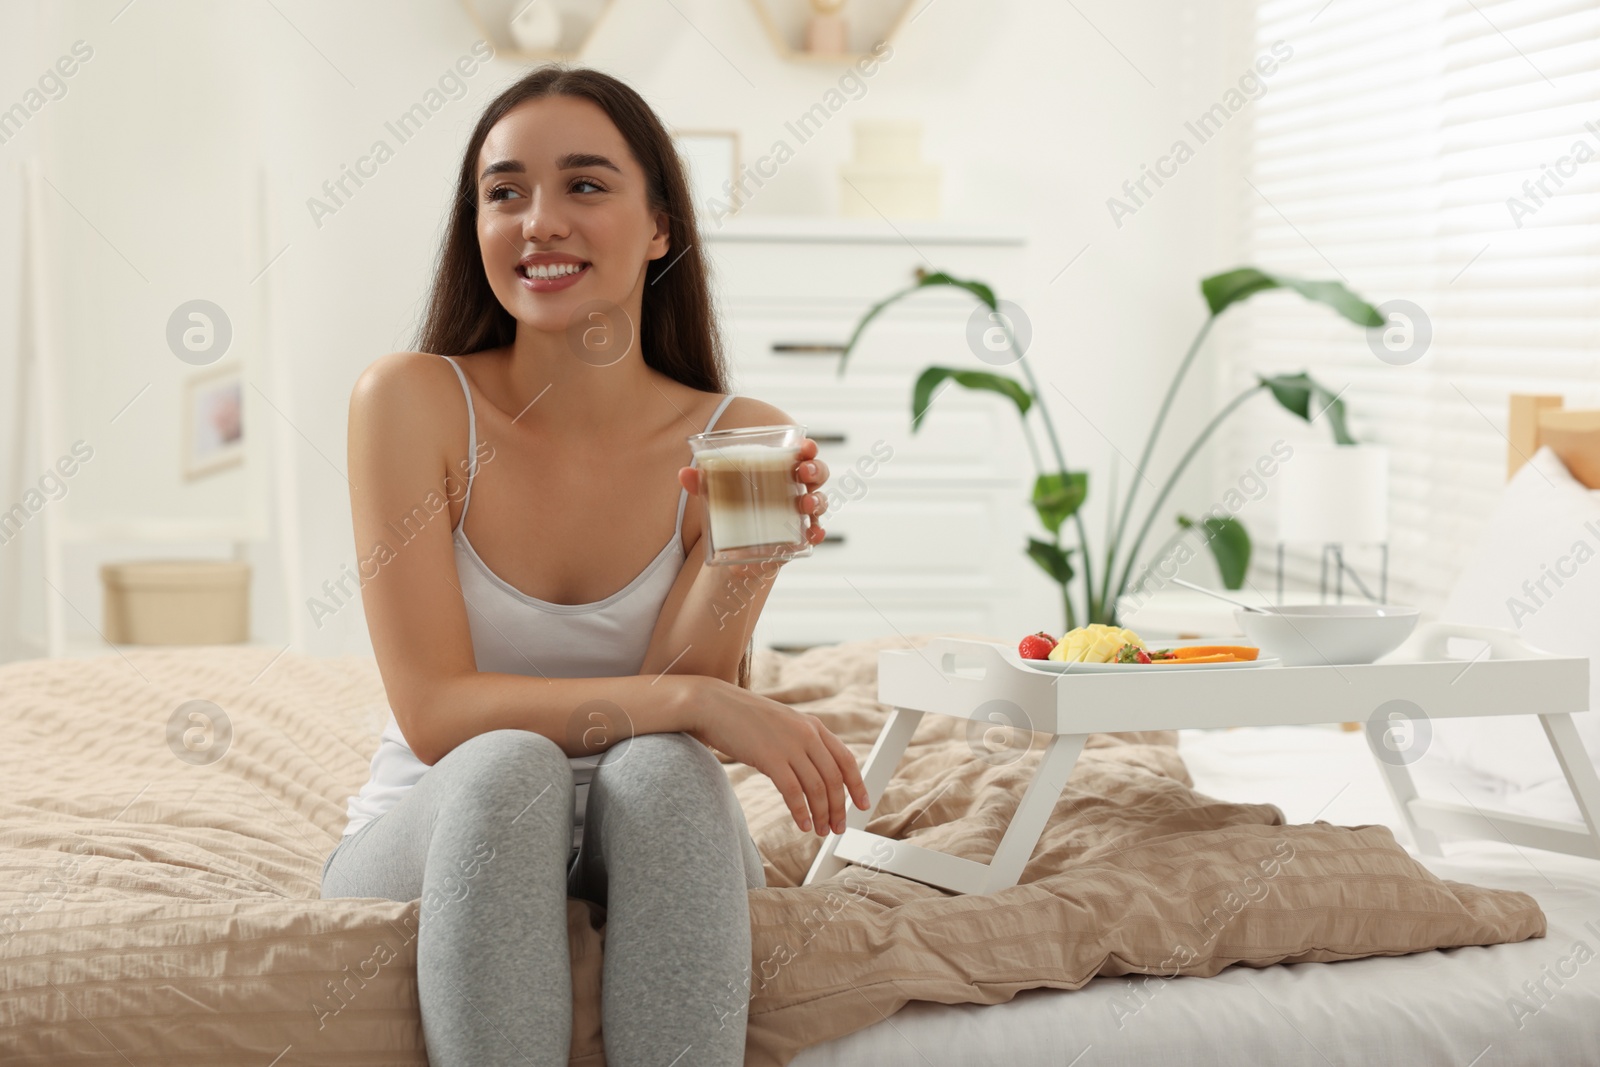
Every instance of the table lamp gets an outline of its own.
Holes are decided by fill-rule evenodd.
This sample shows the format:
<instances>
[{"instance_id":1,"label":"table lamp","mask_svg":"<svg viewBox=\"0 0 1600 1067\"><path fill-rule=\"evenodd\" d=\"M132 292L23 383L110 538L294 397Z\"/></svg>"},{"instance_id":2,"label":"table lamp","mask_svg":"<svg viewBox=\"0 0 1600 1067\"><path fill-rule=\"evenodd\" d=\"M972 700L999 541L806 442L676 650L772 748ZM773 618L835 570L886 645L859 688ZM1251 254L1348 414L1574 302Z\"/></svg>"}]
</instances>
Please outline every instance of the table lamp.
<instances>
[{"instance_id":1,"label":"table lamp","mask_svg":"<svg viewBox=\"0 0 1600 1067\"><path fill-rule=\"evenodd\" d=\"M1335 568L1336 597L1342 602L1344 575L1349 574L1368 599L1387 600L1389 461L1388 448L1376 445L1296 444L1292 458L1283 464L1278 492L1278 601L1283 602L1284 552L1286 544L1316 544L1322 546L1321 596L1327 598L1330 554ZM1378 545L1382 551L1380 595L1374 598L1358 574L1344 562L1345 545Z\"/></svg>"}]
</instances>

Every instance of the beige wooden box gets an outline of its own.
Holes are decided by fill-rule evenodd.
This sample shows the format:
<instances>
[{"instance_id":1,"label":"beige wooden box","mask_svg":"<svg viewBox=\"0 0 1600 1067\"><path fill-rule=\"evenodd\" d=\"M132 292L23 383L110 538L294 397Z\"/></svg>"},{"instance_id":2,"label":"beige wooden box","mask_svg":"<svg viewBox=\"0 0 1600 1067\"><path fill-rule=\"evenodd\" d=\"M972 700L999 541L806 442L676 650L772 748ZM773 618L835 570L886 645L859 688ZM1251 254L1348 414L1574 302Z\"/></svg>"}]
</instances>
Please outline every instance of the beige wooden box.
<instances>
[{"instance_id":1,"label":"beige wooden box","mask_svg":"<svg viewBox=\"0 0 1600 1067\"><path fill-rule=\"evenodd\" d=\"M249 639L249 563L217 560L152 560L102 565L104 637L113 644L182 645L243 643Z\"/></svg>"}]
</instances>

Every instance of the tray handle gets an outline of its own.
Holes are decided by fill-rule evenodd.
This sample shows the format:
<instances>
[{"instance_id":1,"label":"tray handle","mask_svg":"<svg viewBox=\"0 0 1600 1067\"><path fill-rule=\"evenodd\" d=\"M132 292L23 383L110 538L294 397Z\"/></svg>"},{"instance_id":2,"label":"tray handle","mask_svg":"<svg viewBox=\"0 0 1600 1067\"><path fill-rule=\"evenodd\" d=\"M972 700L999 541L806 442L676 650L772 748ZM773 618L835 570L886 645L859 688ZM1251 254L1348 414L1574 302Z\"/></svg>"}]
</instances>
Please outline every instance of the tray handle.
<instances>
[{"instance_id":1,"label":"tray handle","mask_svg":"<svg viewBox=\"0 0 1600 1067\"><path fill-rule=\"evenodd\" d=\"M979 680L989 678L992 671L996 677L1008 668L1005 645L967 639L939 637L932 640L920 649L921 654L942 674L952 678Z\"/></svg>"},{"instance_id":2,"label":"tray handle","mask_svg":"<svg viewBox=\"0 0 1600 1067\"><path fill-rule=\"evenodd\" d=\"M1555 654L1528 644L1513 630L1449 623L1435 622L1421 626L1404 647L1412 658L1422 661L1435 661L1453 659L1448 653L1448 643L1453 638L1484 642L1488 647L1489 659L1522 659L1561 658Z\"/></svg>"}]
</instances>

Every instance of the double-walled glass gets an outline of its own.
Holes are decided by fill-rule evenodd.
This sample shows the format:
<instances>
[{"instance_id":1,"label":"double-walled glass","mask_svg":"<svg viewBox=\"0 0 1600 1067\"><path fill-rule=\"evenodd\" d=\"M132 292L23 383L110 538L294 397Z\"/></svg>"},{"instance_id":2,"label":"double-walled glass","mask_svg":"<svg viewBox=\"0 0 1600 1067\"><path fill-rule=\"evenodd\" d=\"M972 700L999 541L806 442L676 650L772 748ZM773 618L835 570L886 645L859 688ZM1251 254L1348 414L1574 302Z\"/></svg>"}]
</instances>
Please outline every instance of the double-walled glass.
<instances>
[{"instance_id":1,"label":"double-walled glass","mask_svg":"<svg viewBox=\"0 0 1600 1067\"><path fill-rule=\"evenodd\" d=\"M705 502L707 562L716 565L789 560L811 555L811 545L805 540L806 520L797 503L804 490L794 476L805 437L804 426L783 425L721 430L695 435L688 439L699 475L700 497Z\"/></svg>"}]
</instances>

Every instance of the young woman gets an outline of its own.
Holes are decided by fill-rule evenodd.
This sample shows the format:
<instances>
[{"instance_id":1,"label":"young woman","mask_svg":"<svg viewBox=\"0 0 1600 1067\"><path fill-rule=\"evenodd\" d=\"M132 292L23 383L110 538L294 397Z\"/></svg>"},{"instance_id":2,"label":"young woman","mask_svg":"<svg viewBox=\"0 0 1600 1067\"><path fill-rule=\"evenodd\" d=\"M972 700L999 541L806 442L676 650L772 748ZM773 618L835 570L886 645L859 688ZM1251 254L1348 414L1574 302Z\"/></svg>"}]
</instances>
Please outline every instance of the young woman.
<instances>
[{"instance_id":1,"label":"young woman","mask_svg":"<svg viewBox=\"0 0 1600 1067\"><path fill-rule=\"evenodd\" d=\"M423 900L417 943L419 996L427 1052L433 1066L568 1063L572 1010L566 915L569 894L607 907L602 1009L607 1061L615 1067L742 1064L750 961L747 889L765 886L761 860L714 748L768 775L803 830L843 832L847 793L863 811L868 801L854 757L817 719L745 690L750 635L771 581L758 567L707 567L686 437L707 429L791 423L782 411L754 399L728 396L687 181L662 122L633 90L600 72L549 67L530 73L489 104L468 144L418 351L387 355L363 372L350 399L349 468L366 618L393 714L343 836L323 868L323 895ZM811 541L820 541L826 468L808 439L795 472ZM580 806L574 788L593 774Z\"/></svg>"}]
</instances>

